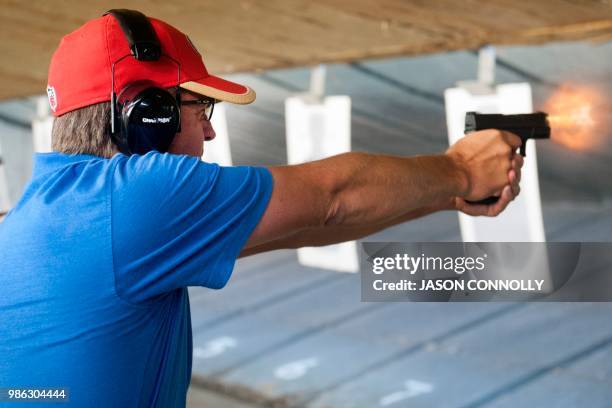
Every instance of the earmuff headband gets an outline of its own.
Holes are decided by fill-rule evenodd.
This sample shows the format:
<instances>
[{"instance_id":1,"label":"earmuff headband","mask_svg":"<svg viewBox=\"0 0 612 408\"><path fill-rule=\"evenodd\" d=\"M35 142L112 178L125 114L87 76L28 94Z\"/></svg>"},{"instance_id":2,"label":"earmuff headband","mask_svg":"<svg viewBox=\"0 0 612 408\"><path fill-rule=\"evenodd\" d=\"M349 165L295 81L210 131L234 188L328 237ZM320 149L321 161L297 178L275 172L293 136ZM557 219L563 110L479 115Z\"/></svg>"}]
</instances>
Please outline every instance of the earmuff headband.
<instances>
[{"instance_id":1,"label":"earmuff headband","mask_svg":"<svg viewBox=\"0 0 612 408\"><path fill-rule=\"evenodd\" d=\"M103 15L111 14L118 22L129 44L133 57L140 61L157 61L161 56L161 46L159 41L150 22L146 16L138 11L125 9L111 9Z\"/></svg>"}]
</instances>

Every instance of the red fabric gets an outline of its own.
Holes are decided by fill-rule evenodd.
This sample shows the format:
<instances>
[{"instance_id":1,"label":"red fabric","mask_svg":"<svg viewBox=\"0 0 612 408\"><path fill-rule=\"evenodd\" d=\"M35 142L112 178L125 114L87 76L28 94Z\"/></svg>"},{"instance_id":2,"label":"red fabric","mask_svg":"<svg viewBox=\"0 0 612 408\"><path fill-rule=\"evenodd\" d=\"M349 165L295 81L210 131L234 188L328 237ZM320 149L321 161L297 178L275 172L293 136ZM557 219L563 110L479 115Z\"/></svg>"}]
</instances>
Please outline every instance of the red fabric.
<instances>
[{"instance_id":1,"label":"red fabric","mask_svg":"<svg viewBox=\"0 0 612 408\"><path fill-rule=\"evenodd\" d=\"M47 90L52 111L55 116L89 105L111 100L111 65L115 60L115 89L118 94L128 83L145 79L153 81L163 88L177 85L178 75L178 66L168 58L163 55L159 61L151 62L138 61L131 56L128 43L117 21L110 14L88 22L62 39L52 58L49 69ZM245 87L208 74L202 58L185 34L161 20L149 18L161 44L162 52L180 62L180 82L196 81L227 92L241 94L247 92ZM126 55L130 55L119 62L116 61Z\"/></svg>"},{"instance_id":2,"label":"red fabric","mask_svg":"<svg viewBox=\"0 0 612 408\"><path fill-rule=\"evenodd\" d=\"M194 81L217 89L220 89L231 93L238 94L244 94L248 92L248 88L242 85L214 76L208 76L204 78Z\"/></svg>"}]
</instances>

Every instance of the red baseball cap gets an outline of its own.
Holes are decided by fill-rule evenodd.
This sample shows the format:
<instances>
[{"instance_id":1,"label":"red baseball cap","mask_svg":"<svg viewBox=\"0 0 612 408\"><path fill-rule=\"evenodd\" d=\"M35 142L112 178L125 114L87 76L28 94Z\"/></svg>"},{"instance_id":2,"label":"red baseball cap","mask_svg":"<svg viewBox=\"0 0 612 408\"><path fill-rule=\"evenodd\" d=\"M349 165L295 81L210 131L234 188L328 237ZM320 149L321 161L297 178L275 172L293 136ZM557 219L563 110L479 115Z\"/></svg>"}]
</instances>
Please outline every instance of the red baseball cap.
<instances>
[{"instance_id":1,"label":"red baseball cap","mask_svg":"<svg viewBox=\"0 0 612 408\"><path fill-rule=\"evenodd\" d=\"M71 33L64 36L52 57L49 69L47 91L52 111L55 117L82 107L110 100L112 83L111 67L115 61L114 86L117 94L130 83L139 80L149 80L164 88L176 86L178 79L178 65L169 58L162 56L158 61L139 61L132 57L125 58L118 62L124 55L131 55L129 44L117 20L112 15L108 14L90 21ZM239 104L248 104L255 100L256 94L251 88L209 74L205 66L201 55L187 36L172 26L158 19L148 18L161 44L161 53L169 56L180 63L180 87L190 91L219 100Z\"/></svg>"}]
</instances>

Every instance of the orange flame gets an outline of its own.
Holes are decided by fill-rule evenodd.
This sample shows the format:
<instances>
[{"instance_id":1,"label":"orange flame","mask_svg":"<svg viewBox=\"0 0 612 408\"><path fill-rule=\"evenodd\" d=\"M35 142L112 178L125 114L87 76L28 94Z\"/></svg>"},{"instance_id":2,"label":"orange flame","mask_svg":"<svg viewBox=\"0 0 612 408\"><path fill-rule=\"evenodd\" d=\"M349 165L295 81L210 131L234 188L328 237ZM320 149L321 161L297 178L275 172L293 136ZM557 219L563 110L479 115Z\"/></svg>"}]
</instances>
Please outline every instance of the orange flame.
<instances>
[{"instance_id":1,"label":"orange flame","mask_svg":"<svg viewBox=\"0 0 612 408\"><path fill-rule=\"evenodd\" d=\"M545 104L544 111L549 114L548 118L552 129L551 138L556 141L572 149L581 150L589 150L597 148L603 141L604 133L601 125L604 118L601 112L605 102L602 96L594 89L589 87L564 85L555 91L555 92Z\"/></svg>"}]
</instances>

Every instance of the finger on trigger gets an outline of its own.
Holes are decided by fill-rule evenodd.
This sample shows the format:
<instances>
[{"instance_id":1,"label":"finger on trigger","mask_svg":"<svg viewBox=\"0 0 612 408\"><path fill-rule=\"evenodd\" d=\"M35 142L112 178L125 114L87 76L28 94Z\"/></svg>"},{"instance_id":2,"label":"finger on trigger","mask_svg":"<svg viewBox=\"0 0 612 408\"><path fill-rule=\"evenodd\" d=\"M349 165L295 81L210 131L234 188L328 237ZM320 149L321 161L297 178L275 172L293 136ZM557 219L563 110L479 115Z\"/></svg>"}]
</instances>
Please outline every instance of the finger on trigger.
<instances>
[{"instance_id":1,"label":"finger on trigger","mask_svg":"<svg viewBox=\"0 0 612 408\"><path fill-rule=\"evenodd\" d=\"M504 138L504 140L513 148L513 152L515 150L522 145L522 140L520 137L513 133L505 131L503 131L502 134Z\"/></svg>"}]
</instances>

